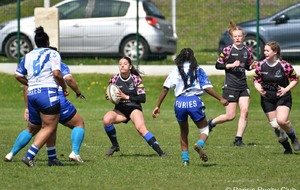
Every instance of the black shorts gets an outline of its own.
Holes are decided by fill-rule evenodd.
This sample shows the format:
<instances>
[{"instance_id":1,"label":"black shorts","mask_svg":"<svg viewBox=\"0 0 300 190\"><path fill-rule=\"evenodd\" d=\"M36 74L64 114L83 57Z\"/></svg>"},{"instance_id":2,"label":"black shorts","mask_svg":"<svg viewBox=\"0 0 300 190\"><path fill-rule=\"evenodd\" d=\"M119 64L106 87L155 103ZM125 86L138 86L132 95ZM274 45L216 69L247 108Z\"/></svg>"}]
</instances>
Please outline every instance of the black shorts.
<instances>
[{"instance_id":1,"label":"black shorts","mask_svg":"<svg viewBox=\"0 0 300 190\"><path fill-rule=\"evenodd\" d=\"M249 89L241 90L234 90L226 88L223 88L223 98L224 98L230 102L238 102L239 98L244 96L248 96L249 98L250 94L250 90Z\"/></svg>"},{"instance_id":2,"label":"black shorts","mask_svg":"<svg viewBox=\"0 0 300 190\"><path fill-rule=\"evenodd\" d=\"M275 111L278 106L286 106L290 108L291 110L292 106L292 98L291 94L280 97L274 98L270 98L261 96L261 106L265 114L266 113L271 112L271 111Z\"/></svg>"},{"instance_id":3,"label":"black shorts","mask_svg":"<svg viewBox=\"0 0 300 190\"><path fill-rule=\"evenodd\" d=\"M140 106L135 106L135 105L133 106L125 104L117 104L115 107L115 109L121 112L126 117L126 121L122 122L124 123L128 123L129 120L130 122L130 116L132 112L136 109L137 109L141 111L142 111L142 107Z\"/></svg>"},{"instance_id":4,"label":"black shorts","mask_svg":"<svg viewBox=\"0 0 300 190\"><path fill-rule=\"evenodd\" d=\"M42 113L48 115L55 115L60 113L60 104L59 103L46 109L42 109L41 112Z\"/></svg>"}]
</instances>

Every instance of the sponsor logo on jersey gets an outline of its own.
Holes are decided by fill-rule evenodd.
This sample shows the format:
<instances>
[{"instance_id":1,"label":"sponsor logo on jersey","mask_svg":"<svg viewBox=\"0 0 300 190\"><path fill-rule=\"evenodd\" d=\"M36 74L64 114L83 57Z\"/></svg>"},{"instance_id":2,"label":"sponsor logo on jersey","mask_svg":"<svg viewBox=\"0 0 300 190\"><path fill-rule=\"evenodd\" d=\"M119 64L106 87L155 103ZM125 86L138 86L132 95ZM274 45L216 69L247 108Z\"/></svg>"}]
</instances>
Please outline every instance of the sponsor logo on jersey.
<instances>
[{"instance_id":1,"label":"sponsor logo on jersey","mask_svg":"<svg viewBox=\"0 0 300 190\"><path fill-rule=\"evenodd\" d=\"M283 77L282 76L281 70L279 68L278 72L277 70L274 76L274 77L279 78Z\"/></svg>"},{"instance_id":2,"label":"sponsor logo on jersey","mask_svg":"<svg viewBox=\"0 0 300 190\"><path fill-rule=\"evenodd\" d=\"M247 58L246 59L248 58L248 53L246 52L244 52L243 58Z\"/></svg>"}]
</instances>

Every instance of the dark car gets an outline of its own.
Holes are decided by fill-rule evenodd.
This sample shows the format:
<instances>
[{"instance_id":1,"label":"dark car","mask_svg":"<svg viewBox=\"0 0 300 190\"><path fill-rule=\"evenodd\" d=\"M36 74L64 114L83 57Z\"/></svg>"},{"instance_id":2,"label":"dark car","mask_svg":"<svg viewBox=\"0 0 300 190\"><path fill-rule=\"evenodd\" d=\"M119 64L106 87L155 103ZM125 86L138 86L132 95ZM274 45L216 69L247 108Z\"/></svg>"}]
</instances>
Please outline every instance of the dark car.
<instances>
[{"instance_id":1,"label":"dark car","mask_svg":"<svg viewBox=\"0 0 300 190\"><path fill-rule=\"evenodd\" d=\"M259 19L259 52L260 58L263 58L264 56L263 52L265 43L273 40L279 42L281 49L281 55L286 58L287 57L300 57L300 3L297 3L276 13L273 15L263 19ZM256 19L251 21L244 22L237 24L237 25L243 28L246 35L245 39L244 44L248 46L252 49L253 53L253 58L257 60L257 54L256 49L258 44L256 38L257 31L256 24ZM226 30L222 35L219 42L219 51L221 52L223 48L233 43L231 39Z\"/></svg>"}]
</instances>

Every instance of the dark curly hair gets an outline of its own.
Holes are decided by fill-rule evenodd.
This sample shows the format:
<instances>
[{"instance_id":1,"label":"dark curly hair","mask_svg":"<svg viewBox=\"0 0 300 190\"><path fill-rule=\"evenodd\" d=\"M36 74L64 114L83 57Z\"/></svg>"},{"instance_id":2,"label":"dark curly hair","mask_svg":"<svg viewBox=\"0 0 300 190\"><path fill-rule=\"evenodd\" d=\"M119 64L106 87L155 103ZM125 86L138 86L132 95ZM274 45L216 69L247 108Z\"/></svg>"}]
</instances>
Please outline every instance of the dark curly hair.
<instances>
[{"instance_id":1,"label":"dark curly hair","mask_svg":"<svg viewBox=\"0 0 300 190\"><path fill-rule=\"evenodd\" d=\"M41 26L37 27L35 31L35 35L34 39L37 47L48 47L49 45L49 37L47 33L43 31L45 30L42 28L44 27Z\"/></svg>"},{"instance_id":2,"label":"dark curly hair","mask_svg":"<svg viewBox=\"0 0 300 190\"><path fill-rule=\"evenodd\" d=\"M198 64L193 51L191 48L186 48L182 49L179 55L175 58L175 62L177 66L182 79L183 79L185 89L189 87L191 86L187 84L188 78L189 76L190 78L190 84L194 84L193 83L196 77L196 71ZM183 63L185 62L189 62L191 63L190 66L189 74L185 74L183 67Z\"/></svg>"}]
</instances>

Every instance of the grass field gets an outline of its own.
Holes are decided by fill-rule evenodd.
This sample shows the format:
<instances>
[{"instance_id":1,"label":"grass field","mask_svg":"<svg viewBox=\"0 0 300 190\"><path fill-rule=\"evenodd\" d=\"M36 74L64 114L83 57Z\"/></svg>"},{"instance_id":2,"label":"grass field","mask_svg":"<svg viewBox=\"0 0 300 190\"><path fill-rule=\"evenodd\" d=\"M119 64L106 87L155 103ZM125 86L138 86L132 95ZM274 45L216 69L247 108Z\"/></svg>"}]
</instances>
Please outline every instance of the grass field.
<instances>
[{"instance_id":1,"label":"grass field","mask_svg":"<svg viewBox=\"0 0 300 190\"><path fill-rule=\"evenodd\" d=\"M143 107L147 127L156 137L163 149L170 155L166 158L160 158L137 133L131 123L117 125L116 128L121 150L112 157L103 156L110 146L110 142L104 131L102 124L102 116L114 106L104 99L105 87L110 76L94 74L80 74L75 76L82 91L86 97L85 101L75 99L74 92L69 97L85 120L86 128L86 133L80 154L85 161L81 164L68 162L68 156L71 150L70 137L70 130L60 125L58 129L57 149L59 158L66 164L62 167L48 167L45 148L42 148L36 158L36 168L29 168L20 161L27 150L28 146L19 152L11 163L0 161L1 172L0 176L1 182L0 189L62 189L190 189L238 190L255 189L287 189L291 190L300 189L299 174L300 153L289 155L282 155L283 149L277 141L260 107L258 93L255 92L250 77L248 82L252 92L249 114L249 124L243 140L248 145L242 148L232 146L237 127L237 120L217 126L210 135L205 147L207 153L209 157L209 161L205 163L200 161L195 151L190 149L190 165L186 167L181 167L181 153L179 143L179 128L174 115L172 106L174 99L173 91L167 96L161 108L161 116L155 120L150 117L165 77L144 77L144 83L147 89L147 101ZM0 135L0 154L3 158L9 151L16 137L25 127L26 123L23 119L24 103L22 97L22 86L16 81L12 75L0 74ZM211 118L224 112L222 105L208 95L204 95L203 99L205 103L207 117ZM296 132L300 138L299 117L299 110L300 102L298 96L300 91L298 86L293 91L294 103L290 118L294 124ZM223 76L209 76L216 91L220 93L223 80ZM190 130L189 141L191 146L196 142L198 131L194 125L190 122Z\"/></svg>"}]
</instances>

